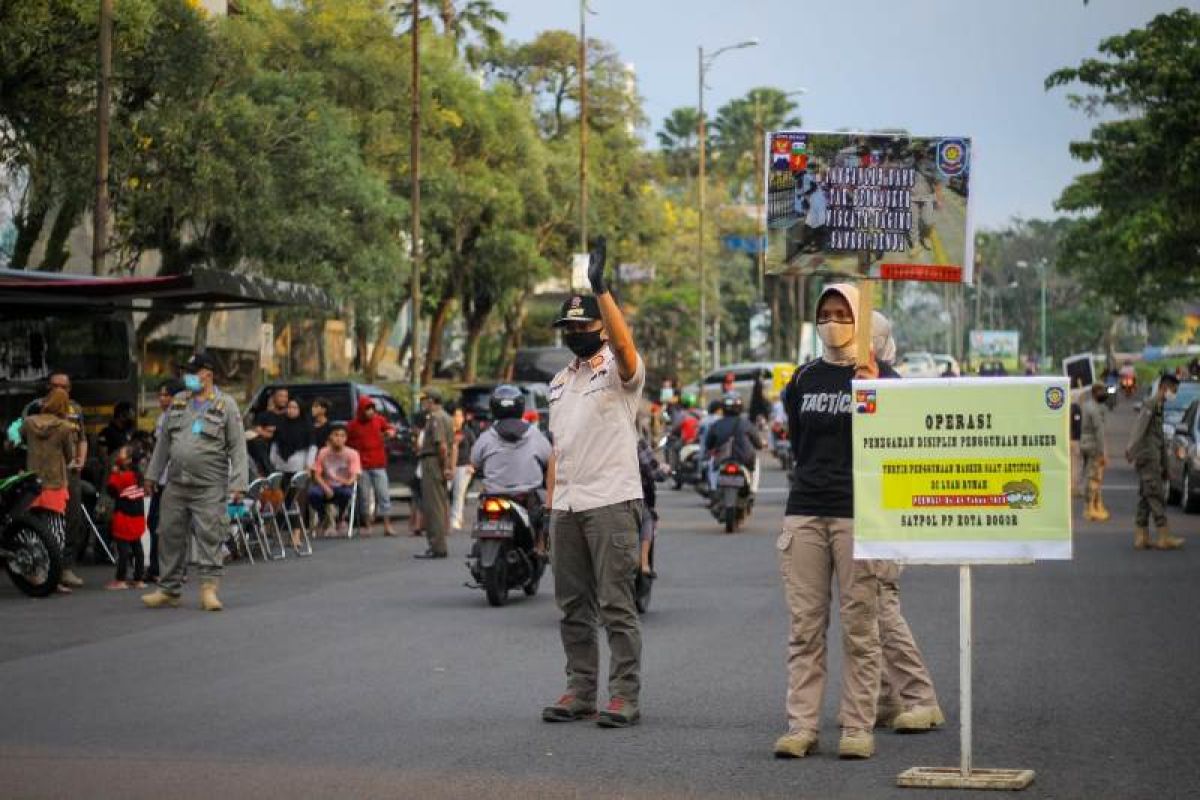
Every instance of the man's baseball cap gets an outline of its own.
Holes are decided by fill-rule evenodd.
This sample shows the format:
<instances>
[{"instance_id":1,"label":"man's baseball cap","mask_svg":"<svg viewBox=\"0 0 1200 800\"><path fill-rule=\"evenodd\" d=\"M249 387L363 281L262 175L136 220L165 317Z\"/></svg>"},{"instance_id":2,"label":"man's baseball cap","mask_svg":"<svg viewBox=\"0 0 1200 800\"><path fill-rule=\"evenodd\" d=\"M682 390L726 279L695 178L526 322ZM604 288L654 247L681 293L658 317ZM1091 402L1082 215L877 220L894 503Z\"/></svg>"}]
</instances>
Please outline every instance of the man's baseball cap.
<instances>
[{"instance_id":1,"label":"man's baseball cap","mask_svg":"<svg viewBox=\"0 0 1200 800\"><path fill-rule=\"evenodd\" d=\"M568 298L562 305L559 316L553 323L553 327L560 327L571 322L590 322L602 319L598 301L594 295L575 294Z\"/></svg>"},{"instance_id":2,"label":"man's baseball cap","mask_svg":"<svg viewBox=\"0 0 1200 800\"><path fill-rule=\"evenodd\" d=\"M190 373L195 373L202 369L207 369L215 373L218 369L214 358L205 352L197 352L191 356L184 366L184 371Z\"/></svg>"},{"instance_id":3,"label":"man's baseball cap","mask_svg":"<svg viewBox=\"0 0 1200 800\"><path fill-rule=\"evenodd\" d=\"M423 390L420 395L421 399L427 399L433 402L440 404L444 401L441 393L438 389L430 387Z\"/></svg>"}]
</instances>

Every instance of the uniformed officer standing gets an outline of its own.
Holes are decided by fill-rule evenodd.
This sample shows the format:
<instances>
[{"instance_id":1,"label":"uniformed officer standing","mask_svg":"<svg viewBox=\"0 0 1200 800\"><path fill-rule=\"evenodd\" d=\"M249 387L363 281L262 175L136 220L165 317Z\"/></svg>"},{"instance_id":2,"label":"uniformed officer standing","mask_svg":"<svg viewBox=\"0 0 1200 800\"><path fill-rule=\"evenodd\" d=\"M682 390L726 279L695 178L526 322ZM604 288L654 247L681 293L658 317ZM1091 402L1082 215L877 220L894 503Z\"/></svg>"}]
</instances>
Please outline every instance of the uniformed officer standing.
<instances>
[{"instance_id":1,"label":"uniformed officer standing","mask_svg":"<svg viewBox=\"0 0 1200 800\"><path fill-rule=\"evenodd\" d=\"M223 609L216 592L223 567L219 547L224 537L227 499L238 504L247 487L247 453L242 422L236 402L214 385L215 363L209 355L197 352L185 365L185 391L174 396L146 474L159 477L166 467L168 478L160 506L159 535L160 585L156 591L141 597L148 608L178 606L184 569L188 554L188 532L195 534L201 581L201 607L209 612ZM158 487L155 478L149 477L145 487L148 492Z\"/></svg>"},{"instance_id":2,"label":"uniformed officer standing","mask_svg":"<svg viewBox=\"0 0 1200 800\"><path fill-rule=\"evenodd\" d=\"M636 418L646 372L624 318L604 282L605 244L602 237L591 254L588 276L594 295L569 297L554 325L564 330L563 341L577 358L554 378L549 388L550 422L554 451L547 475L548 504L551 509L550 534L556 601L562 613L560 632L566 658L567 690L557 701L543 710L543 719L550 722L595 718L599 655L597 622L605 627L610 651L609 702L596 721L603 727L625 727L639 721L641 634L634 598L634 583L639 564L639 534L643 499L637 452Z\"/></svg>"},{"instance_id":3,"label":"uniformed officer standing","mask_svg":"<svg viewBox=\"0 0 1200 800\"><path fill-rule=\"evenodd\" d=\"M1179 549L1184 541L1170 534L1165 509L1164 479L1167 473L1166 444L1163 426L1163 408L1166 402L1174 397L1178 387L1178 380L1173 374L1165 373L1161 376L1156 392L1145 402L1135 423L1125 455L1128 461L1134 464L1139 480L1139 495L1135 515L1135 549L1146 549L1152 546L1161 550ZM1151 545L1149 534L1149 522L1152 514L1158 537Z\"/></svg>"},{"instance_id":4,"label":"uniformed officer standing","mask_svg":"<svg viewBox=\"0 0 1200 800\"><path fill-rule=\"evenodd\" d=\"M1095 383L1091 387L1081 406L1081 416L1079 450L1083 465L1083 479L1085 483L1085 519L1097 521L1107 521L1111 516L1103 504L1101 491L1104 469L1107 463L1105 446L1106 420L1107 410L1104 404L1107 397L1107 387L1101 383Z\"/></svg>"},{"instance_id":5,"label":"uniformed officer standing","mask_svg":"<svg viewBox=\"0 0 1200 800\"><path fill-rule=\"evenodd\" d=\"M441 393L431 388L425 390L421 398L426 415L426 423L421 439L420 457L421 479L421 502L429 548L424 552L413 557L421 559L438 559L447 557L447 533L449 526L449 497L447 482L453 475L453 465L450 459L450 450L453 439L453 420L443 409Z\"/></svg>"}]
</instances>

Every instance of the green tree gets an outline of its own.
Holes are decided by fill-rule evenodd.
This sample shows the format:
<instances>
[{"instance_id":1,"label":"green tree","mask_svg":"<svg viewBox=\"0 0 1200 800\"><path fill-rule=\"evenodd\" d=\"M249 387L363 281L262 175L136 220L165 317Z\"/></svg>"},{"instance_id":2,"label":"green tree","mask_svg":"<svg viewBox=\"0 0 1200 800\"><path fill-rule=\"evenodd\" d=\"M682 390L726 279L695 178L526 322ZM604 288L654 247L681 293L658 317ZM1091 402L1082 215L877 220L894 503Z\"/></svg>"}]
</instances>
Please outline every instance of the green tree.
<instances>
[{"instance_id":1,"label":"green tree","mask_svg":"<svg viewBox=\"0 0 1200 800\"><path fill-rule=\"evenodd\" d=\"M687 179L696 174L698 170L699 113L695 106L686 106L673 109L663 121L662 126L656 135L662 154L666 174L673 179ZM710 136L706 146L712 142Z\"/></svg>"},{"instance_id":2,"label":"green tree","mask_svg":"<svg viewBox=\"0 0 1200 800\"><path fill-rule=\"evenodd\" d=\"M756 196L756 190L763 177L755 171L762 168L761 159L765 132L788 127L799 127L802 123L795 104L783 90L770 87L759 87L749 91L745 97L733 99L719 108L712 123L715 134L715 160L717 168L727 179L736 198Z\"/></svg>"},{"instance_id":3,"label":"green tree","mask_svg":"<svg viewBox=\"0 0 1200 800\"><path fill-rule=\"evenodd\" d=\"M1082 162L1098 164L1096 169L1075 179L1059 197L1057 208L1086 215L1069 232L1062 243L1061 258L1064 268L1076 275L1090 290L1110 303L1115 312L1153 319L1160 317L1172 299L1200 291L1200 80L1200 14L1184 8L1156 16L1146 27L1106 39L1098 46L1103 58L1087 58L1077 67L1060 69L1046 78L1046 89L1081 83L1090 93L1067 96L1072 105L1094 115L1104 108L1118 113L1121 118L1098 122L1087 141L1072 142L1070 153Z\"/></svg>"}]
</instances>

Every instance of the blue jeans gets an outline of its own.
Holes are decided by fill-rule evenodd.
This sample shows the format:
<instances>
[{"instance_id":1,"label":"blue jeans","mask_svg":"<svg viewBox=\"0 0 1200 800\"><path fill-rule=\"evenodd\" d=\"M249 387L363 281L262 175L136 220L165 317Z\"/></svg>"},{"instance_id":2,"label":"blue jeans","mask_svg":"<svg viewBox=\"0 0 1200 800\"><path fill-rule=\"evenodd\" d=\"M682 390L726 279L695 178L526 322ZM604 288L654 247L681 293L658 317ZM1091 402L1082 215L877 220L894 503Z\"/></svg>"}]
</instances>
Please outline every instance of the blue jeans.
<instances>
[{"instance_id":1,"label":"blue jeans","mask_svg":"<svg viewBox=\"0 0 1200 800\"><path fill-rule=\"evenodd\" d=\"M369 491L374 495L376 516L382 518L386 517L390 513L391 507L388 476L385 468L364 469L359 480L359 510L364 522L367 517L366 512L369 507L367 497Z\"/></svg>"}]
</instances>

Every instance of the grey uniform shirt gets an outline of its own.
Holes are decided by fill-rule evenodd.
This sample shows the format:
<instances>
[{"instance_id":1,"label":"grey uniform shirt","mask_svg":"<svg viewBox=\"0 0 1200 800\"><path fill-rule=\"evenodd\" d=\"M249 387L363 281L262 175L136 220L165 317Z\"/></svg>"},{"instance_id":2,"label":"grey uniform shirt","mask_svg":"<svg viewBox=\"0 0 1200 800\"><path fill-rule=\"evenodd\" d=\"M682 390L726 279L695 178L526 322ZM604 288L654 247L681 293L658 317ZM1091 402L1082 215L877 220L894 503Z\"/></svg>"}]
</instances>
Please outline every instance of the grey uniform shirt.
<instances>
[{"instance_id":1,"label":"grey uniform shirt","mask_svg":"<svg viewBox=\"0 0 1200 800\"><path fill-rule=\"evenodd\" d=\"M597 355L586 361L577 359L555 376L549 387L550 429L553 438L555 461L555 484L551 503L554 510L585 511L621 502L643 499L637 453L636 417L645 380L645 366L639 354L634 375L627 381L621 380L615 356L606 344Z\"/></svg>"},{"instance_id":2,"label":"grey uniform shirt","mask_svg":"<svg viewBox=\"0 0 1200 800\"><path fill-rule=\"evenodd\" d=\"M156 444L147 473L151 477L166 474L168 482L183 485L211 487L227 486L229 491L244 492L248 486L247 454L243 427L236 402L229 396L214 388L214 397L206 403L196 405L190 392L182 392L176 395L165 415L162 432Z\"/></svg>"},{"instance_id":3,"label":"grey uniform shirt","mask_svg":"<svg viewBox=\"0 0 1200 800\"><path fill-rule=\"evenodd\" d=\"M483 488L486 493L510 494L523 494L542 487L544 483L545 470L551 456L551 446L546 438L536 426L527 424L527 430L517 441L510 441L501 436L494 425L483 432L472 447L470 459L482 481Z\"/></svg>"}]
</instances>

